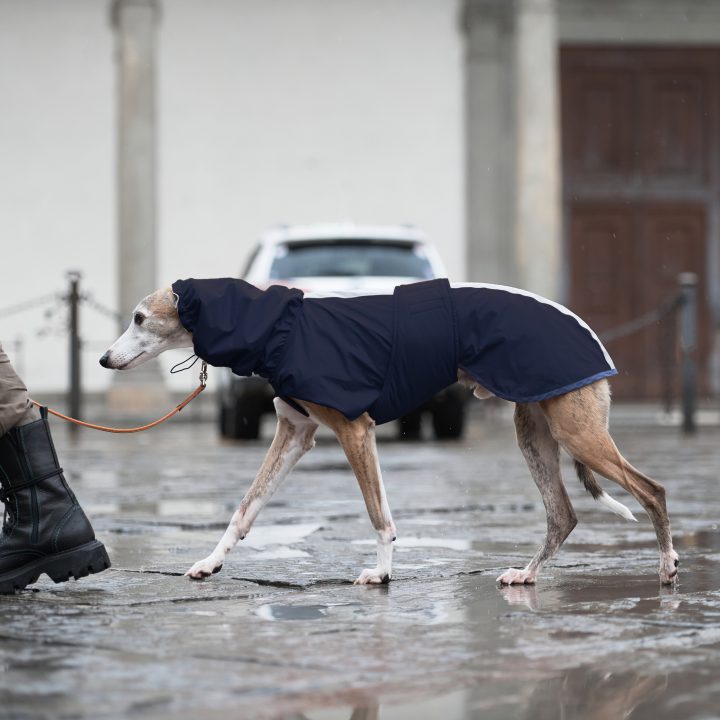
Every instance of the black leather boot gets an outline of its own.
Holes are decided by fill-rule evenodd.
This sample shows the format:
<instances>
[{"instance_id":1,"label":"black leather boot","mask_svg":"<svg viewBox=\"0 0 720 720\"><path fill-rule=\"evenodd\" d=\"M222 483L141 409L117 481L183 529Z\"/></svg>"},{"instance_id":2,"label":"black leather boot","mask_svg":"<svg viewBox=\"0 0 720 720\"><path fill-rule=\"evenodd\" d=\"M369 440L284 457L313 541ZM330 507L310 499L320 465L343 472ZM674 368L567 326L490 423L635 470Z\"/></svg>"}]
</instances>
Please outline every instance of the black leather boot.
<instances>
[{"instance_id":1,"label":"black leather boot","mask_svg":"<svg viewBox=\"0 0 720 720\"><path fill-rule=\"evenodd\" d=\"M43 572L57 583L99 572L111 566L104 544L95 539L93 528L66 482L59 466L48 424L46 408L41 408L41 419L12 429L0 438L0 496L6 509L0 542L0 593L11 593L36 581Z\"/></svg>"}]
</instances>

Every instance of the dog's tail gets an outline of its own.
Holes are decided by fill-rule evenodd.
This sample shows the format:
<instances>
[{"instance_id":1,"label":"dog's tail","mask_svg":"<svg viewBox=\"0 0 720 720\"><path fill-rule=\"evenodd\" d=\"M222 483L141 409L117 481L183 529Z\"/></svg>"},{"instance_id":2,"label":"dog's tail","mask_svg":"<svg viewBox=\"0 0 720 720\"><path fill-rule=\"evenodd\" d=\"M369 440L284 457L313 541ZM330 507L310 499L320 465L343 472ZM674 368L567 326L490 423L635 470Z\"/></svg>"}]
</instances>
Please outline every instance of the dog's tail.
<instances>
[{"instance_id":1,"label":"dog's tail","mask_svg":"<svg viewBox=\"0 0 720 720\"><path fill-rule=\"evenodd\" d=\"M615 500L600 487L591 470L584 464L576 460L575 466L578 477L583 484L588 493L596 500L605 506L614 513L625 519L637 522L637 520L632 513L626 506Z\"/></svg>"}]
</instances>

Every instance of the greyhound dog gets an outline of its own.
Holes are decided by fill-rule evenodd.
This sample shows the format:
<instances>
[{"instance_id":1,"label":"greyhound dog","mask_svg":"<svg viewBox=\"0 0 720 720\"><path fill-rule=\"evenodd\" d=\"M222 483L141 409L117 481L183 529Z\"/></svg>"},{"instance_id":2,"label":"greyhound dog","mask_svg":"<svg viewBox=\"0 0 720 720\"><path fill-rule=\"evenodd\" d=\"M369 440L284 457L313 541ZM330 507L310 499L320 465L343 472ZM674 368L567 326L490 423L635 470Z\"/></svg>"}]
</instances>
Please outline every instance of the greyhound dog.
<instances>
[{"instance_id":1,"label":"greyhound dog","mask_svg":"<svg viewBox=\"0 0 720 720\"><path fill-rule=\"evenodd\" d=\"M179 281L142 299L135 309L129 327L99 360L102 367L127 371L169 349L193 347L197 355L212 365L229 367L240 376L255 373L268 377L279 396L274 399L277 421L275 436L260 469L214 550L185 573L198 580L221 570L226 555L247 535L260 511L300 458L314 446L314 436L320 423L334 432L358 481L377 539L377 566L362 571L355 584L388 583L392 574L392 553L396 532L380 472L375 439L375 425L403 415L457 379L480 400L494 395L515 402L516 438L547 511L547 531L543 544L524 569L510 568L496 579L503 585L534 584L543 565L553 556L578 522L560 475L559 447L573 458L578 476L591 496L627 520L635 520L630 510L601 490L594 472L617 483L637 500L652 520L660 552L659 576L663 585L675 582L679 560L673 546L663 486L634 468L620 453L608 431L610 392L607 378L617 372L594 332L566 308L521 290L493 285L452 285L443 280L399 286L392 295L351 298L316 298L278 285L262 291L236 279ZM404 353L410 356L408 365L393 369ZM348 376L337 380L340 365ZM421 398L413 391L422 385ZM526 376L538 376L529 385Z\"/></svg>"}]
</instances>

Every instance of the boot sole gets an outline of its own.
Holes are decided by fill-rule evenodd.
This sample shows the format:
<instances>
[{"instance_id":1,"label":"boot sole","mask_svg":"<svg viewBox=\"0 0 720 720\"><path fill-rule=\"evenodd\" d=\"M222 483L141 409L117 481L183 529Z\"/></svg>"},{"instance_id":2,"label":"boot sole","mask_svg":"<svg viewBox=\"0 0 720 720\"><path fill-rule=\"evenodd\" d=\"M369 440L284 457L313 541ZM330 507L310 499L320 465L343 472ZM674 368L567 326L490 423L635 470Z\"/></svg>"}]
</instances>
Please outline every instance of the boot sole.
<instances>
[{"instance_id":1,"label":"boot sole","mask_svg":"<svg viewBox=\"0 0 720 720\"><path fill-rule=\"evenodd\" d=\"M103 544L97 540L93 541L69 550L39 559L0 576L0 594L12 594L17 590L22 590L28 585L36 582L40 575L46 574L56 583L66 582L71 578L77 579L100 572L112 566L110 560Z\"/></svg>"}]
</instances>

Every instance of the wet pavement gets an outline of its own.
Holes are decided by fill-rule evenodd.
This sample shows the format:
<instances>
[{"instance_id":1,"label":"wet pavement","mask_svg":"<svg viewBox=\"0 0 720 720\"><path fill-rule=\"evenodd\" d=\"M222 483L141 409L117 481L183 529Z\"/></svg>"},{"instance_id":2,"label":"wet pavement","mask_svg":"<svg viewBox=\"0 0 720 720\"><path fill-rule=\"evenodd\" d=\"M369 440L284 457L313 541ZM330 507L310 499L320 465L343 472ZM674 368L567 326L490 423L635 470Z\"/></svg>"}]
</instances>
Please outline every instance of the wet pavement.
<instances>
[{"instance_id":1,"label":"wet pavement","mask_svg":"<svg viewBox=\"0 0 720 720\"><path fill-rule=\"evenodd\" d=\"M189 582L181 573L213 548L265 453L269 440L234 445L219 440L211 423L171 423L138 436L110 436L83 430L74 443L65 428L54 422L56 443L67 476L109 550L115 567L102 574L59 586L44 578L32 590L0 599L0 718L315 718L320 719L481 718L720 718L720 429L704 428L694 439L683 438L675 428L620 428L613 434L628 459L665 484L681 572L678 587L666 590L658 584L656 544L650 522L631 497L606 483L609 492L632 509L641 522L628 523L597 506L579 485L568 462L563 470L580 522L556 559L546 566L537 587L498 588L494 579L508 566L523 566L544 536L544 512L504 412L474 421L463 443L401 444L386 429L379 449L387 491L399 533L392 583L377 588L350 584L363 568L374 565L374 538L360 494L339 447L327 436L305 457L262 514L252 532L229 557L221 573L203 582Z\"/></svg>"}]
</instances>

